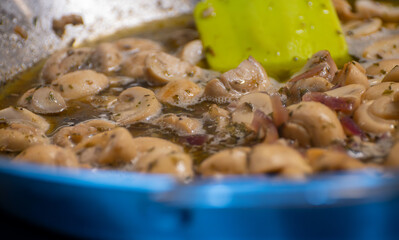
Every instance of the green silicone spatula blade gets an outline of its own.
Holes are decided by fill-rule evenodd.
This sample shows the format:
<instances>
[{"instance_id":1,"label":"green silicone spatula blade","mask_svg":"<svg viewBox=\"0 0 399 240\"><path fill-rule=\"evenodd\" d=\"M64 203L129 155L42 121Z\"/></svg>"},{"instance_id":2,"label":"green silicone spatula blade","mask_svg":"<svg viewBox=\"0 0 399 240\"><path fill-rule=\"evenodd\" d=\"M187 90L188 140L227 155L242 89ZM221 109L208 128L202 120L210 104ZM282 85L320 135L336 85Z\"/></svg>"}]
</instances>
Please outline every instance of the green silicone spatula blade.
<instances>
[{"instance_id":1,"label":"green silicone spatula blade","mask_svg":"<svg viewBox=\"0 0 399 240\"><path fill-rule=\"evenodd\" d=\"M333 58L338 64L342 64L350 59L346 42L338 19L331 1L327 0L205 0L198 3L194 11L194 18L203 43L208 63L214 70L225 71L237 67L239 63L251 55L264 66L269 75L281 79L285 78L301 68L308 58L320 50L329 50Z\"/></svg>"}]
</instances>

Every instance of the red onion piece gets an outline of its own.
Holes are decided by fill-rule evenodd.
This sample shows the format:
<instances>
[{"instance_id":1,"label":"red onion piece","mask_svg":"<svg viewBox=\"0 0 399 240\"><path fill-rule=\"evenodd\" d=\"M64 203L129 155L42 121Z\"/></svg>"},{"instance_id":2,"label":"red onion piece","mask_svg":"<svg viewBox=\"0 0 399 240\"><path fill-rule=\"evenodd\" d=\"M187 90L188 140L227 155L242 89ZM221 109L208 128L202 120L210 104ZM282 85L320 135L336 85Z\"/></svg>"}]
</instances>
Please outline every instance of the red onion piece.
<instances>
[{"instance_id":1,"label":"red onion piece","mask_svg":"<svg viewBox=\"0 0 399 240\"><path fill-rule=\"evenodd\" d=\"M263 112L259 110L255 110L254 117L252 122L251 125L256 133L259 134L263 131L266 136L265 137L264 142L267 143L272 143L276 141L279 137L277 128L273 122L273 120Z\"/></svg>"},{"instance_id":2,"label":"red onion piece","mask_svg":"<svg viewBox=\"0 0 399 240\"><path fill-rule=\"evenodd\" d=\"M279 96L280 95L272 95L270 96L273 110L273 120L274 124L278 127L285 123L288 119L289 118L289 114L288 110L284 107Z\"/></svg>"},{"instance_id":3,"label":"red onion piece","mask_svg":"<svg viewBox=\"0 0 399 240\"><path fill-rule=\"evenodd\" d=\"M208 135L204 134L198 134L194 135L182 136L181 139L189 144L194 146L198 146L202 145L206 143L208 139Z\"/></svg>"},{"instance_id":4,"label":"red onion piece","mask_svg":"<svg viewBox=\"0 0 399 240\"><path fill-rule=\"evenodd\" d=\"M358 136L362 138L363 139L365 138L365 134L360 128L353 120L351 117L347 116L344 116L340 118L340 120L341 124L344 129L345 133L352 136Z\"/></svg>"},{"instance_id":5,"label":"red onion piece","mask_svg":"<svg viewBox=\"0 0 399 240\"><path fill-rule=\"evenodd\" d=\"M338 97L330 96L324 93L318 92L308 92L302 97L302 101L312 101L319 102L327 106L333 110L338 111L344 112L345 113L349 113L353 111L354 107L353 108L353 103L350 99L342 97Z\"/></svg>"}]
</instances>

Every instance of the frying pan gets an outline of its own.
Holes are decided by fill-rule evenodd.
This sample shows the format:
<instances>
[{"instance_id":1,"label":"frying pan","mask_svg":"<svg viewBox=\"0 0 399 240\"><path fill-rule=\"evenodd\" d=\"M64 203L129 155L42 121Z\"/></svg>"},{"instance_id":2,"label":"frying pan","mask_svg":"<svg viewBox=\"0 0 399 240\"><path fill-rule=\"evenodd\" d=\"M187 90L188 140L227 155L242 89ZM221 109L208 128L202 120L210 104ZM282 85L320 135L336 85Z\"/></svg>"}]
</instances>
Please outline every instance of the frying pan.
<instances>
[{"instance_id":1,"label":"frying pan","mask_svg":"<svg viewBox=\"0 0 399 240\"><path fill-rule=\"evenodd\" d=\"M307 239L399 239L399 175L395 172L368 171L348 172L320 175L298 182L273 178L266 176L226 177L222 179L198 179L188 184L179 183L174 178L163 175L149 175L120 171L54 168L23 163L14 163L6 158L0 158L0 209L34 224L65 234L92 239L272 239L276 240ZM20 72L56 50L67 46L73 38L76 45L126 28L135 27L147 22L181 16L191 12L197 1L173 0L166 1L144 0L127 1L119 0L110 1L102 0L68 0L46 1L2 0L0 4L0 80L4 83ZM51 29L51 20L71 13L80 14L86 23L81 26L68 27L64 37L58 38ZM17 24L27 32L28 38L24 39L13 31Z\"/></svg>"}]
</instances>

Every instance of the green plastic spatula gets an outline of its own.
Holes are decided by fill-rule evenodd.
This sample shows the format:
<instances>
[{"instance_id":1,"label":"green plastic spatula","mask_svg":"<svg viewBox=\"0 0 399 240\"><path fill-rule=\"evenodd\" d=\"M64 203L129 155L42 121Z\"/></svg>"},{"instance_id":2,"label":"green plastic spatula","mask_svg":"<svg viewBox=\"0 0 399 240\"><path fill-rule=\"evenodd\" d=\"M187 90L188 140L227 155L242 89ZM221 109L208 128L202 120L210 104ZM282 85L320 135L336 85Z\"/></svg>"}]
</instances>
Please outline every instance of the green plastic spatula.
<instances>
[{"instance_id":1,"label":"green plastic spatula","mask_svg":"<svg viewBox=\"0 0 399 240\"><path fill-rule=\"evenodd\" d=\"M268 74L280 80L286 79L304 65L307 59L320 50L329 50L332 56L338 65L350 60L347 45L338 19L331 1L327 0L205 0L198 3L194 12L194 16L204 47L207 59L212 69L224 71L237 67L242 60L252 56L264 66Z\"/></svg>"}]
</instances>

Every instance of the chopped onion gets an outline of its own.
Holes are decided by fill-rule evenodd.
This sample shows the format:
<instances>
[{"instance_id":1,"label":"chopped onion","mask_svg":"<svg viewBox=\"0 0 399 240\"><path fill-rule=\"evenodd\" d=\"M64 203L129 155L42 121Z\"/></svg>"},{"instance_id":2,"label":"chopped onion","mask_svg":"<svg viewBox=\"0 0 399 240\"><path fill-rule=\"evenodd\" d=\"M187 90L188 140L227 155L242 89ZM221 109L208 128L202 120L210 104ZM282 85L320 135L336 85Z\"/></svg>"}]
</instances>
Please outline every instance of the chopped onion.
<instances>
[{"instance_id":1,"label":"chopped onion","mask_svg":"<svg viewBox=\"0 0 399 240\"><path fill-rule=\"evenodd\" d=\"M346 134L353 136L358 136L362 138L362 139L365 138L365 134L364 133L360 128L353 120L351 117L347 116L342 116L340 119L341 124Z\"/></svg>"},{"instance_id":2,"label":"chopped onion","mask_svg":"<svg viewBox=\"0 0 399 240\"><path fill-rule=\"evenodd\" d=\"M278 127L285 123L288 120L289 114L288 110L284 107L279 96L280 95L272 95L270 96L273 110L273 120L274 124Z\"/></svg>"},{"instance_id":3,"label":"chopped onion","mask_svg":"<svg viewBox=\"0 0 399 240\"><path fill-rule=\"evenodd\" d=\"M352 112L354 107L353 104L350 99L342 97L340 97L330 96L324 93L318 92L308 92L302 97L302 101L312 101L319 102L327 106L333 110L338 111L345 112L343 113L348 113Z\"/></svg>"},{"instance_id":4,"label":"chopped onion","mask_svg":"<svg viewBox=\"0 0 399 240\"><path fill-rule=\"evenodd\" d=\"M264 142L267 143L272 143L276 141L279 137L277 128L270 117L263 112L259 110L256 110L254 114L253 120L251 125L256 133L261 136L262 136L263 133L265 136Z\"/></svg>"}]
</instances>

